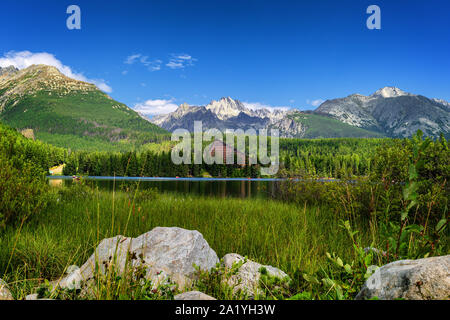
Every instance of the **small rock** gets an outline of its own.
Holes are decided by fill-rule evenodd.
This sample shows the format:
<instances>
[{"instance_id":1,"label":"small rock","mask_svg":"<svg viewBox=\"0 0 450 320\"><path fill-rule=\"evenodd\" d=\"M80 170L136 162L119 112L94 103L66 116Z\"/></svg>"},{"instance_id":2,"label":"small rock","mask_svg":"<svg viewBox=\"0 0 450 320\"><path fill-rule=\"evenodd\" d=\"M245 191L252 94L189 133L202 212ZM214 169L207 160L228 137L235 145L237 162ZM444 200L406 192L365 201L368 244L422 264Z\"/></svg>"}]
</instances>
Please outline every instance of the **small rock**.
<instances>
[{"instance_id":1,"label":"small rock","mask_svg":"<svg viewBox=\"0 0 450 320\"><path fill-rule=\"evenodd\" d=\"M363 287L356 297L356 299L370 299L376 297L383 300L401 299L414 300L430 300L434 299L441 300L446 300L450 299L450 255L445 256L413 260L401 260L390 263L379 268L368 278Z\"/></svg>"},{"instance_id":2,"label":"small rock","mask_svg":"<svg viewBox=\"0 0 450 320\"><path fill-rule=\"evenodd\" d=\"M233 288L233 292L236 293L240 291L246 294L249 298L253 298L261 293L260 283L261 271L260 273L261 268L265 268L267 271L267 275L281 279L289 278L288 275L281 270L274 267L260 264L250 260L245 261L245 258L238 254L232 253L224 256L223 261L225 268L228 270L239 263L243 263L236 274L232 275L227 279L225 280L229 286Z\"/></svg>"},{"instance_id":3,"label":"small rock","mask_svg":"<svg viewBox=\"0 0 450 320\"><path fill-rule=\"evenodd\" d=\"M191 291L176 295L174 298L174 300L216 300L216 299L208 295L198 291Z\"/></svg>"},{"instance_id":4,"label":"small rock","mask_svg":"<svg viewBox=\"0 0 450 320\"><path fill-rule=\"evenodd\" d=\"M0 280L0 300L13 300L13 297L6 283L1 278Z\"/></svg>"}]
</instances>

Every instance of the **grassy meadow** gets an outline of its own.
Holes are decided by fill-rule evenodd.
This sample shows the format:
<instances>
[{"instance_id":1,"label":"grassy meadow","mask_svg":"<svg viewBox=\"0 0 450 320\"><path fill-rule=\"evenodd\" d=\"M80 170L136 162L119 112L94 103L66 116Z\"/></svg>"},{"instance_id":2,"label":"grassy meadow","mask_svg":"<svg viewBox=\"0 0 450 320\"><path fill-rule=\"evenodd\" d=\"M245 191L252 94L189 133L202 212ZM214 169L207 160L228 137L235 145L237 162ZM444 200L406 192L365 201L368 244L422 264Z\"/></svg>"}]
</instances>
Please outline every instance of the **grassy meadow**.
<instances>
[{"instance_id":1,"label":"grassy meadow","mask_svg":"<svg viewBox=\"0 0 450 320\"><path fill-rule=\"evenodd\" d=\"M45 210L20 227L11 227L0 235L0 270L5 280L14 283L13 290L18 298L30 293L43 279L56 279L72 264L81 265L88 259L97 245L102 239L115 236L119 234L135 237L158 226L175 226L201 232L210 245L221 258L226 254L235 252L261 263L276 266L292 275L297 270L312 272L319 270L326 262L326 252L334 252L344 257L350 257L352 243L350 239L339 225L339 218L325 207L313 206L304 206L267 199L214 198L194 197L188 195L129 192L120 191L116 192L100 191L87 187L76 186L55 191L56 201ZM371 232L362 232L364 236ZM372 239L367 239L369 245Z\"/></svg>"}]
</instances>

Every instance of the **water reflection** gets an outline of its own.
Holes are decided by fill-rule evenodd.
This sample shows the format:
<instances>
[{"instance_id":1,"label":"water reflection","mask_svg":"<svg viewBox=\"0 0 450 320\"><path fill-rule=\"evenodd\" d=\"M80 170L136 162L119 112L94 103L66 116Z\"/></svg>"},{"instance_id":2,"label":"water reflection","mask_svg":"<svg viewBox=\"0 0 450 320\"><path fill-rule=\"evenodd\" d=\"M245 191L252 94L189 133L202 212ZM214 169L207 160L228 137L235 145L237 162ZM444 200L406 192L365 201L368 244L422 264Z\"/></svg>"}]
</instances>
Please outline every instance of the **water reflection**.
<instances>
[{"instance_id":1,"label":"water reflection","mask_svg":"<svg viewBox=\"0 0 450 320\"><path fill-rule=\"evenodd\" d=\"M148 180L141 181L131 180L118 180L102 178L97 180L86 180L88 184L98 187L102 190L125 190L130 188L134 188L138 185L140 190L154 188L161 192L172 192L218 197L223 198L228 197L251 198L264 198L271 197L275 194L278 181L274 180L254 179L256 180L234 179L227 180L225 179L212 179L202 180L196 179ZM58 179L50 178L49 183L53 186L70 186L74 183L71 178L67 177L63 179Z\"/></svg>"}]
</instances>

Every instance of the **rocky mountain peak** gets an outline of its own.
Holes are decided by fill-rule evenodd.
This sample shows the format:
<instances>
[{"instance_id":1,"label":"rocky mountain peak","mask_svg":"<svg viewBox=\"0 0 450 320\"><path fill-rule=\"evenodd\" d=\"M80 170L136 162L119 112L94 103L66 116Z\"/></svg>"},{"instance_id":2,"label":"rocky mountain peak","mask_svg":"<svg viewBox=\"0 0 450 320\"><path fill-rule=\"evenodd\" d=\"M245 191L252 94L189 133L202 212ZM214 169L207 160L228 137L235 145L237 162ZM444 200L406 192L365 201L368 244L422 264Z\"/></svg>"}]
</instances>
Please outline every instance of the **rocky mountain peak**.
<instances>
[{"instance_id":1,"label":"rocky mountain peak","mask_svg":"<svg viewBox=\"0 0 450 320\"><path fill-rule=\"evenodd\" d=\"M224 120L237 116L242 112L250 114L250 112L239 100L235 100L229 97L224 97L217 101L215 100L206 106L206 108L215 114L219 119Z\"/></svg>"},{"instance_id":2,"label":"rocky mountain peak","mask_svg":"<svg viewBox=\"0 0 450 320\"><path fill-rule=\"evenodd\" d=\"M402 96L407 96L412 95L398 88L394 87L385 87L378 90L373 94L372 93L372 97L377 97L390 98Z\"/></svg>"},{"instance_id":3,"label":"rocky mountain peak","mask_svg":"<svg viewBox=\"0 0 450 320\"><path fill-rule=\"evenodd\" d=\"M444 101L436 99L431 99L414 94L408 93L396 87L383 87L368 97L354 95L344 98L340 98L327 101L314 111L317 114L327 115L342 122L365 129L377 131L391 137L408 137L412 135L419 129L429 136L438 136L442 132L448 137L450 129L450 122L449 105Z\"/></svg>"},{"instance_id":4,"label":"rocky mountain peak","mask_svg":"<svg viewBox=\"0 0 450 320\"><path fill-rule=\"evenodd\" d=\"M0 112L8 102L8 101L15 100L26 95L34 95L36 92L43 91L49 92L49 94L57 94L61 96L67 95L73 92L90 92L98 90L96 86L92 84L70 78L62 74L56 67L45 65L33 65L20 70L9 68L6 69L14 72L5 77L6 76L0 76L0 90L2 89L6 90L0 98ZM105 93L104 96L109 98Z\"/></svg>"},{"instance_id":5,"label":"rocky mountain peak","mask_svg":"<svg viewBox=\"0 0 450 320\"><path fill-rule=\"evenodd\" d=\"M174 111L174 115L177 117L183 116L184 115L190 112L196 108L194 107L193 107L186 103L182 103L184 104L179 105L177 109Z\"/></svg>"},{"instance_id":6,"label":"rocky mountain peak","mask_svg":"<svg viewBox=\"0 0 450 320\"><path fill-rule=\"evenodd\" d=\"M184 104L179 105L178 109L181 110L183 110L184 111L189 109L190 107L190 105L186 103L182 103Z\"/></svg>"},{"instance_id":7,"label":"rocky mountain peak","mask_svg":"<svg viewBox=\"0 0 450 320\"><path fill-rule=\"evenodd\" d=\"M8 76L13 74L19 71L17 68L11 65L11 66L4 67L0 67L0 76L8 75L6 76Z\"/></svg>"},{"instance_id":8,"label":"rocky mountain peak","mask_svg":"<svg viewBox=\"0 0 450 320\"><path fill-rule=\"evenodd\" d=\"M442 105L446 107L450 110L450 103L445 100L441 99L437 99L436 98L432 99L433 101Z\"/></svg>"}]
</instances>

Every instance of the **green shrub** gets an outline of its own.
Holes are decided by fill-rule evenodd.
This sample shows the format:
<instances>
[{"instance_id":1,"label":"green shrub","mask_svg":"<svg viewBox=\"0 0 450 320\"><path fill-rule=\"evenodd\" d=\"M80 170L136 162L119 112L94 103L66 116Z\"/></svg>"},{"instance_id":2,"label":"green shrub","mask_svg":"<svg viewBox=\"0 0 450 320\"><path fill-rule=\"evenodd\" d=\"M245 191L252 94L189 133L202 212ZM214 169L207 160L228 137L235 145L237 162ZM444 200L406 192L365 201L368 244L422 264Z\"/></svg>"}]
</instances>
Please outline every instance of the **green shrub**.
<instances>
[{"instance_id":1,"label":"green shrub","mask_svg":"<svg viewBox=\"0 0 450 320\"><path fill-rule=\"evenodd\" d=\"M409 139L395 141L389 145L384 145L378 149L374 161L374 167L370 179L374 183L381 183L383 186L382 195L385 199L385 207L389 207L389 212L395 215L402 210L403 193L405 184L410 180L411 173L410 169L415 168L414 179L417 194L415 218L417 222L424 223L427 219L435 222L439 221L444 213L448 213L448 199L450 192L450 187L449 183L450 177L450 151L448 147L446 139L442 136L438 140L433 140L428 137L424 139L422 132L418 131L416 135Z\"/></svg>"},{"instance_id":2,"label":"green shrub","mask_svg":"<svg viewBox=\"0 0 450 320\"><path fill-rule=\"evenodd\" d=\"M51 198L49 191L49 187L46 183L44 172L33 164L29 162L25 162L18 168L14 167L9 159L0 153L0 227L5 227L7 224L11 224L25 220L32 215L38 213L47 206Z\"/></svg>"}]
</instances>

